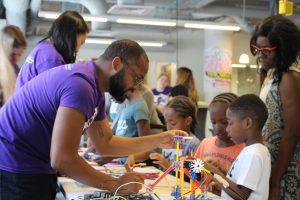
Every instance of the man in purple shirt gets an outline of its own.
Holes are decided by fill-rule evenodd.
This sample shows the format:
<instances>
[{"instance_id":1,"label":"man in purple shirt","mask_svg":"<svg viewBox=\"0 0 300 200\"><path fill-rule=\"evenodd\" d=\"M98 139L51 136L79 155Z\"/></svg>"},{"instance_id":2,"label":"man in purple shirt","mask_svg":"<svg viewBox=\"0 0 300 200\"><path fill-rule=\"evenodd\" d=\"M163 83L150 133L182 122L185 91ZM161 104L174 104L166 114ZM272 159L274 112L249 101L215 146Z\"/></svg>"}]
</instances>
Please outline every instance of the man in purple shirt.
<instances>
[{"instance_id":1,"label":"man in purple shirt","mask_svg":"<svg viewBox=\"0 0 300 200\"><path fill-rule=\"evenodd\" d=\"M88 185L105 190L113 191L121 185L132 181L143 182L144 176L134 173L129 173L117 178L98 172L89 165L79 156L77 151L82 133L86 131L97 151L103 155L112 156L123 156L141 151L147 151L153 148L171 146L173 142L173 136L179 133L174 131L143 137L133 138L113 137L104 112L104 91L109 91L116 100L121 102L125 99L126 93L135 89L136 85L141 83L148 70L148 58L144 50L136 42L129 40L118 40L110 45L97 61L64 65L49 70L37 76L18 90L2 108L0 114L0 199L54 199L55 195L56 175L57 171ZM124 192L137 192L141 186L137 184L123 186Z\"/></svg>"}]
</instances>

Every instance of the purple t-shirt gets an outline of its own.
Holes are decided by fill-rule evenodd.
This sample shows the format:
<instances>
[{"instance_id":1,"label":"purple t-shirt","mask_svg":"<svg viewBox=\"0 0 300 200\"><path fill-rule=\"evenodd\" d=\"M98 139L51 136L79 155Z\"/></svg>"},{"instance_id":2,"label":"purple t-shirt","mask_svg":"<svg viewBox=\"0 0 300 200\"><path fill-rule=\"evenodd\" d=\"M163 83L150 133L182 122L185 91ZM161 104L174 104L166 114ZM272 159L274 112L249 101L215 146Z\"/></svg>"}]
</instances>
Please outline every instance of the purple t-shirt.
<instances>
[{"instance_id":1,"label":"purple t-shirt","mask_svg":"<svg viewBox=\"0 0 300 200\"><path fill-rule=\"evenodd\" d=\"M100 92L97 74L97 68L94 62L85 62L83 63L69 64L53 68L37 76L17 91L15 93L0 110L0 169L14 173L35 174L51 174L57 172L50 166L50 152L52 132L57 111L60 106L74 108L82 112L86 118L85 128L89 126L93 120L103 120L105 117L105 101L104 94Z\"/></svg>"},{"instance_id":2,"label":"purple t-shirt","mask_svg":"<svg viewBox=\"0 0 300 200\"><path fill-rule=\"evenodd\" d=\"M172 88L171 87L167 87L161 92L159 92L156 88L152 89L152 90L154 97L154 103L159 106L165 106L167 104L170 94L172 90Z\"/></svg>"},{"instance_id":3,"label":"purple t-shirt","mask_svg":"<svg viewBox=\"0 0 300 200\"><path fill-rule=\"evenodd\" d=\"M65 63L64 59L63 58L55 48L52 43L51 43L47 41L43 41L39 43L38 43L33 50L32 50L22 66L18 76L17 79L15 89L16 91L26 83L39 74L47 70L57 66L64 65Z\"/></svg>"}]
</instances>

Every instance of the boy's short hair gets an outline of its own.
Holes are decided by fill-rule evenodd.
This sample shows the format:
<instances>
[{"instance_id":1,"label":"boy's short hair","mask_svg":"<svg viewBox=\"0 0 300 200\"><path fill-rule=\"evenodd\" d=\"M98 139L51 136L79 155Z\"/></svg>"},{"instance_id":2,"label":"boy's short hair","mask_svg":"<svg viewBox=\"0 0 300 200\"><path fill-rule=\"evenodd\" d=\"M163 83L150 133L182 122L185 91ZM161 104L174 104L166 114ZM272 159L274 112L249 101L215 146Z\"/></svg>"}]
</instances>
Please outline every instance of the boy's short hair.
<instances>
[{"instance_id":1,"label":"boy's short hair","mask_svg":"<svg viewBox=\"0 0 300 200\"><path fill-rule=\"evenodd\" d=\"M262 129L268 117L268 112L266 107L264 103L258 96L251 94L245 94L247 95L243 95L238 98L230 105L228 109L235 114L236 114L242 118L250 117L256 125L260 131Z\"/></svg>"}]
</instances>

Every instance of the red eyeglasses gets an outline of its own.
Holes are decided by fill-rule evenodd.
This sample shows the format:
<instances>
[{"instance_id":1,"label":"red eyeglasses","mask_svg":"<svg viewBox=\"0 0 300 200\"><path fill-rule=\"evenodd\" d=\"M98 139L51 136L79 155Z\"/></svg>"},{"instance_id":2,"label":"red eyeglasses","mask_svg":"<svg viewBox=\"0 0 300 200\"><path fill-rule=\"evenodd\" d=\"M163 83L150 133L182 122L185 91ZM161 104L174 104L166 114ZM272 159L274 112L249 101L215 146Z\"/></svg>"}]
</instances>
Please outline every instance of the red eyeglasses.
<instances>
[{"instance_id":1,"label":"red eyeglasses","mask_svg":"<svg viewBox=\"0 0 300 200\"><path fill-rule=\"evenodd\" d=\"M252 51L254 56L259 55L257 54L261 53L265 56L268 57L271 53L272 52L276 50L276 47L266 47L260 48L253 44L250 46L253 48Z\"/></svg>"}]
</instances>

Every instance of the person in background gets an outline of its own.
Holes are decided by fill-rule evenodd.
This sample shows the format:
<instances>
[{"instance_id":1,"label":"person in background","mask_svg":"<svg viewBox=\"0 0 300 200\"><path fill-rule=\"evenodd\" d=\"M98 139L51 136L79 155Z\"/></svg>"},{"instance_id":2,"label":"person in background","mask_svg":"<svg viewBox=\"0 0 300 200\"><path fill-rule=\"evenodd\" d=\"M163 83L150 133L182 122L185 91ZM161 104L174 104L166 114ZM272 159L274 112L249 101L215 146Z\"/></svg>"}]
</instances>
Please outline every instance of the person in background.
<instances>
[{"instance_id":1,"label":"person in background","mask_svg":"<svg viewBox=\"0 0 300 200\"><path fill-rule=\"evenodd\" d=\"M124 39L113 42L108 47L95 63L91 61L64 65L50 69L37 76L22 87L8 100L0 110L0 199L28 199L35 200L55 198L57 179L57 171L84 184L104 190L113 191L124 183L133 182L143 183L145 177L141 174L129 173L117 178L107 175L96 170L85 161L78 153L78 149L82 133L86 132L91 139L93 146L101 155L112 156L124 156L139 152L145 152L155 148L173 147L173 136L178 135L186 136L187 134L182 131L175 130L149 136L133 138L118 137L113 136L105 115L105 105L104 92L108 90L115 100L119 102L124 102L126 92L130 91L142 82L148 70L149 64L148 56L142 47L135 41ZM142 185L133 183L122 187L124 193L137 193Z\"/></svg>"},{"instance_id":2,"label":"person in background","mask_svg":"<svg viewBox=\"0 0 300 200\"><path fill-rule=\"evenodd\" d=\"M261 133L268 116L268 111L263 101L258 96L251 94L247 95L242 95L229 105L226 114L228 122L227 130L228 134L236 144L241 144L245 143L245 147L236 158L228 171L226 176L216 167L206 162L205 162L204 167L210 171L222 177L225 181L219 182L220 179L213 179L216 181L214 186L222 188L221 198L228 200L233 199L264 200L268 200L269 188L269 182L271 167L271 161L270 154L267 148L264 144L263 138ZM224 187L224 182L228 182L229 186Z\"/></svg>"},{"instance_id":3,"label":"person in background","mask_svg":"<svg viewBox=\"0 0 300 200\"><path fill-rule=\"evenodd\" d=\"M164 113L165 121L166 119L167 130L174 130L178 129L189 133L193 140L187 140L184 149L182 151L181 155L187 155L189 150L195 152L198 147L200 140L196 137L195 137L191 131L191 128L195 125L196 115L196 108L192 101L188 97L182 96L176 96L169 101L165 108ZM127 165L132 167L135 162L142 162L148 158L152 159L154 164L158 164L161 167L166 169L171 165L174 160L175 162L175 157L176 149L162 149L162 153L148 153L150 152L139 154L134 155L128 157Z\"/></svg>"},{"instance_id":4,"label":"person in background","mask_svg":"<svg viewBox=\"0 0 300 200\"><path fill-rule=\"evenodd\" d=\"M20 72L17 78L16 87L16 91L21 87L27 82L39 74L51 68L65 64L74 63L76 59L76 55L80 47L84 43L88 33L89 29L86 23L83 18L78 12L74 11L65 11L54 21L46 37L36 45L34 49L30 53L25 62L21 68Z\"/></svg>"},{"instance_id":5,"label":"person in background","mask_svg":"<svg viewBox=\"0 0 300 200\"><path fill-rule=\"evenodd\" d=\"M171 91L170 96L173 97L181 95L184 96L188 97L188 89L183 85L179 84L179 85L174 86Z\"/></svg>"},{"instance_id":6,"label":"person in background","mask_svg":"<svg viewBox=\"0 0 300 200\"><path fill-rule=\"evenodd\" d=\"M150 134L150 118L149 111L147 105L145 101L142 97L139 91L135 89L136 90L128 91L126 93L126 104L124 108L121 113L120 117L118 121L115 133L116 136L125 137L138 137L145 136ZM124 158L119 158L120 163L125 163L127 159L127 157L122 157ZM110 160L112 159L111 157Z\"/></svg>"},{"instance_id":7,"label":"person in background","mask_svg":"<svg viewBox=\"0 0 300 200\"><path fill-rule=\"evenodd\" d=\"M1 29L0 34L0 108L4 104L13 93L15 85L17 75L19 71L19 67L18 67L17 63L20 59L27 45L25 37L21 31L17 26L8 25Z\"/></svg>"},{"instance_id":8,"label":"person in background","mask_svg":"<svg viewBox=\"0 0 300 200\"><path fill-rule=\"evenodd\" d=\"M189 68L185 67L181 67L177 69L177 74L176 85L180 85L178 84L185 86L188 90L188 97L191 98L192 101L192 103L193 101L197 108L198 107L198 103L199 99L197 92L196 87L194 80L192 71Z\"/></svg>"},{"instance_id":9,"label":"person in background","mask_svg":"<svg viewBox=\"0 0 300 200\"><path fill-rule=\"evenodd\" d=\"M136 87L136 90L132 91L127 98L131 98L131 100L126 100L121 104L117 103L107 92L105 95L105 104L106 110L109 110L108 114L112 120L113 119L110 126L114 135L121 136L130 137L134 137L156 133L164 131L164 127L159 119L156 111L156 107L153 101L153 95L151 89L145 84L142 83ZM111 161L115 157L101 157L99 154L94 161L101 165ZM89 138L87 140L88 148L84 155L88 158L89 152L95 153L95 149L92 145ZM124 116L126 117L126 121L130 122L130 126L121 125L120 119L124 121ZM118 159L123 163L128 159L126 158ZM143 120L139 120L136 122L131 122L141 118L145 118ZM149 160L147 163L150 165L153 163ZM144 121L149 118L148 123ZM147 107L144 106L145 102ZM137 104L136 106L133 104ZM120 133L123 132L124 134Z\"/></svg>"},{"instance_id":10,"label":"person in background","mask_svg":"<svg viewBox=\"0 0 300 200\"><path fill-rule=\"evenodd\" d=\"M160 119L158 115L157 107L155 103L154 102L154 96L149 86L145 84L142 84L137 87L137 88L140 92L142 96L146 103L149 110L150 118L150 132L153 133L157 133L163 131L161 130L165 130L165 127Z\"/></svg>"},{"instance_id":11,"label":"person in background","mask_svg":"<svg viewBox=\"0 0 300 200\"><path fill-rule=\"evenodd\" d=\"M226 130L228 124L226 116L226 111L230 104L236 100L238 96L232 93L221 93L213 98L210 104L208 109L213 129L213 137L209 137L204 139L200 144L195 154L195 158L198 158L212 164L217 167L225 174L227 173L230 167L235 159L244 147L244 144L235 144L228 135L228 133ZM210 181L210 180L205 183L207 187Z\"/></svg>"},{"instance_id":12,"label":"person in background","mask_svg":"<svg viewBox=\"0 0 300 200\"><path fill-rule=\"evenodd\" d=\"M154 101L155 103L162 112L164 108L168 101L172 87L171 89L170 84L170 79L167 73L160 73L157 79L157 87L153 89L152 90L154 97Z\"/></svg>"},{"instance_id":13,"label":"person in background","mask_svg":"<svg viewBox=\"0 0 300 200\"><path fill-rule=\"evenodd\" d=\"M151 128L150 132L153 133L161 132L162 130L162 123L159 118L158 115L156 107L153 100L154 98L151 90L147 85L142 83L136 87L136 89L140 94L143 99L146 103L147 107L149 111L150 123L150 128ZM111 97L107 96L106 99L106 106L109 111L109 114L113 119L111 124L111 128L115 134L118 122L118 121L122 113L128 102L129 101L125 101L121 104L119 104L112 99ZM152 129L151 125L152 126L154 127Z\"/></svg>"},{"instance_id":14,"label":"person in background","mask_svg":"<svg viewBox=\"0 0 300 200\"><path fill-rule=\"evenodd\" d=\"M282 16L270 16L257 25L250 42L250 46L252 54L257 57L257 62L261 67L262 74L267 75L262 77L263 82L260 94L261 99L265 102L269 112L269 116L263 129L262 133L271 154L272 164L272 170L270 184L270 199L274 200L281 199L298 199L300 192L300 170L300 142L299 138L300 134L299 128L300 108L300 69L297 65L300 57L300 32L296 25L290 20Z\"/></svg>"},{"instance_id":15,"label":"person in background","mask_svg":"<svg viewBox=\"0 0 300 200\"><path fill-rule=\"evenodd\" d=\"M188 91L186 87L182 85L177 85L173 87L172 88L169 99L170 101L173 97L181 95L184 96L188 97ZM163 114L163 112L159 109L157 109L157 113L160 120L161 121L165 124L165 120Z\"/></svg>"}]
</instances>

